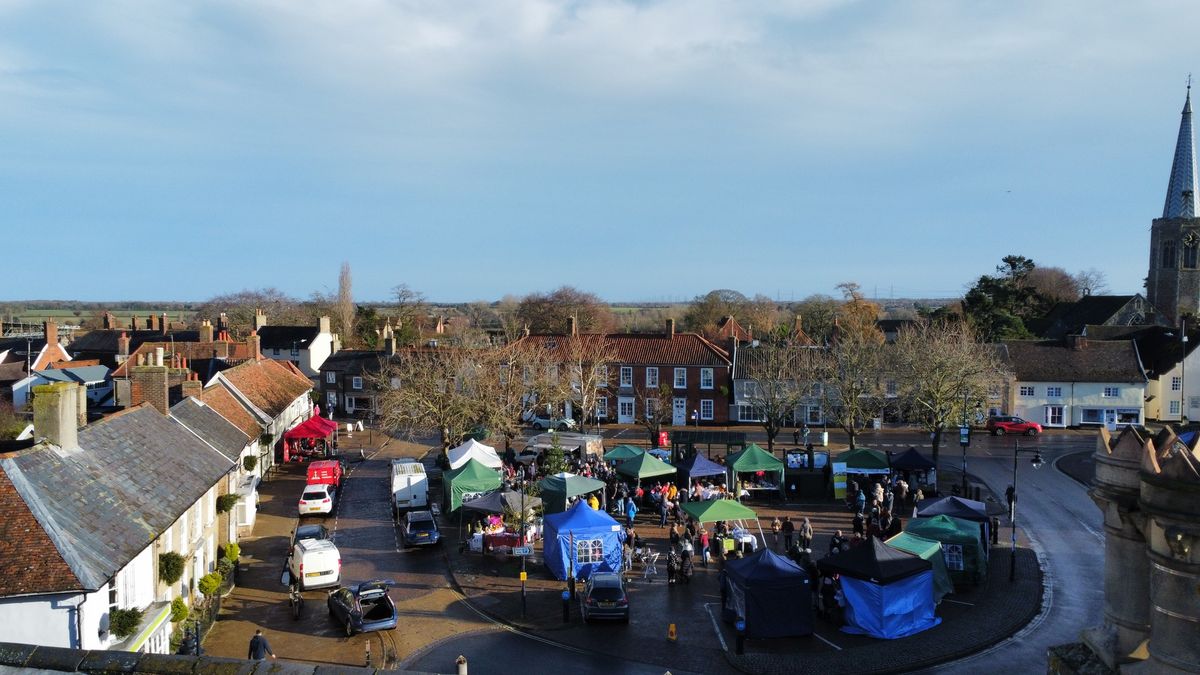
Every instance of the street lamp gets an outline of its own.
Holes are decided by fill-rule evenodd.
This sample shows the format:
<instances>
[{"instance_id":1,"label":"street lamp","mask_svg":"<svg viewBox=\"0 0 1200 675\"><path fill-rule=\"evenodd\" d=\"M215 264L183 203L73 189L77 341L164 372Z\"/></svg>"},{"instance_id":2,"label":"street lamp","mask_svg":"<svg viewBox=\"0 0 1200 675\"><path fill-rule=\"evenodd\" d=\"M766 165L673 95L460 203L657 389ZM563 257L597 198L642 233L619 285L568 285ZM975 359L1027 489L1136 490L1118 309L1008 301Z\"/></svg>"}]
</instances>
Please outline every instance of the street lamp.
<instances>
[{"instance_id":1,"label":"street lamp","mask_svg":"<svg viewBox=\"0 0 1200 675\"><path fill-rule=\"evenodd\" d=\"M1039 448L1020 449L1018 439L1014 444L1013 467L1013 481L1007 493L1009 504L1011 528L1011 545L1009 582L1015 581L1015 553L1016 543L1015 520L1017 496L1016 490L1018 471L1018 457L1022 454L1034 454L1030 462L1032 467L1036 470L1042 466L1043 460Z\"/></svg>"}]
</instances>

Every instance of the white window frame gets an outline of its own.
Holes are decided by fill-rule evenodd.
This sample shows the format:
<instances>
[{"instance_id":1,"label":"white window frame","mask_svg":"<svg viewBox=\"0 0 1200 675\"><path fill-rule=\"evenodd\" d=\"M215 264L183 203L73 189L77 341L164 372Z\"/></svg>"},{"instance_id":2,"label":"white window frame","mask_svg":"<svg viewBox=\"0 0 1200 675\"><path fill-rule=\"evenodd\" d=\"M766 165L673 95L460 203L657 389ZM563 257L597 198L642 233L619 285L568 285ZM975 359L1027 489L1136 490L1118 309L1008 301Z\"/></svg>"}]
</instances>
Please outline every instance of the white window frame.
<instances>
[{"instance_id":1,"label":"white window frame","mask_svg":"<svg viewBox=\"0 0 1200 675\"><path fill-rule=\"evenodd\" d=\"M676 389L687 389L687 367L678 368L674 368L673 377L673 387Z\"/></svg>"},{"instance_id":2,"label":"white window frame","mask_svg":"<svg viewBox=\"0 0 1200 675\"><path fill-rule=\"evenodd\" d=\"M597 538L591 539L576 539L574 543L576 548L575 552L576 564L580 565L593 564L599 564L604 562L604 552L603 539Z\"/></svg>"},{"instance_id":3,"label":"white window frame","mask_svg":"<svg viewBox=\"0 0 1200 675\"><path fill-rule=\"evenodd\" d=\"M619 373L620 378L619 383L621 387L633 387L633 368L630 366L621 366Z\"/></svg>"},{"instance_id":4,"label":"white window frame","mask_svg":"<svg viewBox=\"0 0 1200 675\"><path fill-rule=\"evenodd\" d=\"M601 396L596 399L596 417L599 419L607 419L607 405L608 401L606 397Z\"/></svg>"},{"instance_id":5,"label":"white window frame","mask_svg":"<svg viewBox=\"0 0 1200 675\"><path fill-rule=\"evenodd\" d=\"M896 397L898 394L898 385L897 381L893 380L887 380L885 383L885 395L889 397Z\"/></svg>"},{"instance_id":6,"label":"white window frame","mask_svg":"<svg viewBox=\"0 0 1200 675\"><path fill-rule=\"evenodd\" d=\"M713 399L700 399L700 420L710 421L714 419L714 414L715 408Z\"/></svg>"},{"instance_id":7,"label":"white window frame","mask_svg":"<svg viewBox=\"0 0 1200 675\"><path fill-rule=\"evenodd\" d=\"M659 386L659 369L656 367L647 367L645 370L645 387L652 389L657 389Z\"/></svg>"},{"instance_id":8,"label":"white window frame","mask_svg":"<svg viewBox=\"0 0 1200 675\"><path fill-rule=\"evenodd\" d=\"M273 356L280 356L281 352L280 348L276 347L277 348L273 348Z\"/></svg>"},{"instance_id":9,"label":"white window frame","mask_svg":"<svg viewBox=\"0 0 1200 675\"><path fill-rule=\"evenodd\" d=\"M363 378L359 376L352 377L351 388L355 390L363 390Z\"/></svg>"},{"instance_id":10,"label":"white window frame","mask_svg":"<svg viewBox=\"0 0 1200 675\"><path fill-rule=\"evenodd\" d=\"M333 371L326 372L325 380L327 384L336 384L336 380L337 374Z\"/></svg>"},{"instance_id":11,"label":"white window frame","mask_svg":"<svg viewBox=\"0 0 1200 675\"><path fill-rule=\"evenodd\" d=\"M1179 376L1173 376L1171 379L1171 391L1180 391L1182 387L1182 378Z\"/></svg>"},{"instance_id":12,"label":"white window frame","mask_svg":"<svg viewBox=\"0 0 1200 675\"><path fill-rule=\"evenodd\" d=\"M1046 398L1062 398L1062 386L1047 386Z\"/></svg>"},{"instance_id":13,"label":"white window frame","mask_svg":"<svg viewBox=\"0 0 1200 675\"><path fill-rule=\"evenodd\" d=\"M1020 397L1032 397L1036 395L1036 388L1031 385L1020 385L1018 393Z\"/></svg>"},{"instance_id":14,"label":"white window frame","mask_svg":"<svg viewBox=\"0 0 1200 675\"><path fill-rule=\"evenodd\" d=\"M1179 400L1170 400L1169 403L1169 414L1174 415L1179 415L1181 408Z\"/></svg>"},{"instance_id":15,"label":"white window frame","mask_svg":"<svg viewBox=\"0 0 1200 675\"><path fill-rule=\"evenodd\" d=\"M1045 424L1049 426L1061 427L1065 425L1065 408L1061 405L1047 405L1045 412ZM1057 415L1057 421L1053 418Z\"/></svg>"},{"instance_id":16,"label":"white window frame","mask_svg":"<svg viewBox=\"0 0 1200 675\"><path fill-rule=\"evenodd\" d=\"M703 389L710 390L714 388L714 368L701 368L700 373L700 388Z\"/></svg>"},{"instance_id":17,"label":"white window frame","mask_svg":"<svg viewBox=\"0 0 1200 675\"><path fill-rule=\"evenodd\" d=\"M594 369L597 388L602 388L607 386L609 380L608 367L607 365L597 365Z\"/></svg>"},{"instance_id":18,"label":"white window frame","mask_svg":"<svg viewBox=\"0 0 1200 675\"><path fill-rule=\"evenodd\" d=\"M1120 387L1111 387L1107 386L1103 388L1102 395L1103 398L1116 398L1120 396Z\"/></svg>"},{"instance_id":19,"label":"white window frame","mask_svg":"<svg viewBox=\"0 0 1200 675\"><path fill-rule=\"evenodd\" d=\"M326 391L326 402L328 407L332 408L336 406L337 402L337 392L331 391Z\"/></svg>"}]
</instances>

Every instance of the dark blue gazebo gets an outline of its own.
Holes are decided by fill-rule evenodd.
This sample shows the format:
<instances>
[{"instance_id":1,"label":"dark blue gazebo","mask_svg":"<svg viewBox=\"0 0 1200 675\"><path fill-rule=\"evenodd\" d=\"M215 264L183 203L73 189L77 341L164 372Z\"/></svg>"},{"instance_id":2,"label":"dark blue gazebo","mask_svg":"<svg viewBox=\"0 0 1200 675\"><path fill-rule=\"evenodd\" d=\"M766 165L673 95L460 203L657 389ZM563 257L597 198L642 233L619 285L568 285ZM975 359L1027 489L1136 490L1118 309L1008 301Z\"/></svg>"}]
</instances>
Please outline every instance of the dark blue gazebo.
<instances>
[{"instance_id":1,"label":"dark blue gazebo","mask_svg":"<svg viewBox=\"0 0 1200 675\"><path fill-rule=\"evenodd\" d=\"M676 465L679 484L682 488L686 489L694 479L709 476L722 476L726 475L726 469L697 453L687 460Z\"/></svg>"}]
</instances>

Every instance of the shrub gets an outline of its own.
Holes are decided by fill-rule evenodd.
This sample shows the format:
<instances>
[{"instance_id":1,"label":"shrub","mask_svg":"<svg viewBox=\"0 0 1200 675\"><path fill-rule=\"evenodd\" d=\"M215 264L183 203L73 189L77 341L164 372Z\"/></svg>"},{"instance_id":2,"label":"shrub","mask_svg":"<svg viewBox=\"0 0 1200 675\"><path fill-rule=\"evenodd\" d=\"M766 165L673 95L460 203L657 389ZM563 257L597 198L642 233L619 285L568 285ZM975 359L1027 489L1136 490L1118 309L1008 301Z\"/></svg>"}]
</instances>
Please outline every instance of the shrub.
<instances>
[{"instance_id":1,"label":"shrub","mask_svg":"<svg viewBox=\"0 0 1200 675\"><path fill-rule=\"evenodd\" d=\"M171 605L170 622L177 623L184 621L188 618L190 611L183 599L177 597L172 601Z\"/></svg>"},{"instance_id":2,"label":"shrub","mask_svg":"<svg viewBox=\"0 0 1200 675\"><path fill-rule=\"evenodd\" d=\"M236 563L240 555L240 546L234 542L228 542L224 548L224 557L232 562Z\"/></svg>"},{"instance_id":3,"label":"shrub","mask_svg":"<svg viewBox=\"0 0 1200 675\"><path fill-rule=\"evenodd\" d=\"M218 573L214 572L205 575L198 580L197 585L198 590L205 596L212 596L218 591L223 581L222 576Z\"/></svg>"},{"instance_id":4,"label":"shrub","mask_svg":"<svg viewBox=\"0 0 1200 675\"><path fill-rule=\"evenodd\" d=\"M234 494L228 494L217 497L216 502L216 511L221 514L230 512L239 500L241 496Z\"/></svg>"},{"instance_id":5,"label":"shrub","mask_svg":"<svg viewBox=\"0 0 1200 675\"><path fill-rule=\"evenodd\" d=\"M254 471L254 470L257 465L258 458L253 455L248 455L243 457L242 464L245 471L250 472Z\"/></svg>"},{"instance_id":6,"label":"shrub","mask_svg":"<svg viewBox=\"0 0 1200 675\"><path fill-rule=\"evenodd\" d=\"M134 634L141 622L143 617L143 610L135 609L116 609L110 611L109 622L109 627L112 634L121 639L126 638Z\"/></svg>"},{"instance_id":7,"label":"shrub","mask_svg":"<svg viewBox=\"0 0 1200 675\"><path fill-rule=\"evenodd\" d=\"M181 555L175 552L167 552L159 555L159 576L162 581L169 585L176 583L180 580L184 572L185 560Z\"/></svg>"},{"instance_id":8,"label":"shrub","mask_svg":"<svg viewBox=\"0 0 1200 675\"><path fill-rule=\"evenodd\" d=\"M222 558L217 562L216 569L217 573L221 575L223 578L227 578L232 574L234 566L233 562L226 558Z\"/></svg>"}]
</instances>

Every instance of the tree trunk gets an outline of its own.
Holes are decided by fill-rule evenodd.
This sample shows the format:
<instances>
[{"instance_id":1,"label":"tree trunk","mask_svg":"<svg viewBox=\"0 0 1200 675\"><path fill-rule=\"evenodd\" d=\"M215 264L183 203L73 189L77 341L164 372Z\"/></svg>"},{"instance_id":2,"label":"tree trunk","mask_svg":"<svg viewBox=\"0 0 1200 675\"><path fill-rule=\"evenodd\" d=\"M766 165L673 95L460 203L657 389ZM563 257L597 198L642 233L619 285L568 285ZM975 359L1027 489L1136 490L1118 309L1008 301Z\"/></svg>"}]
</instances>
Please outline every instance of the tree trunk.
<instances>
[{"instance_id":1,"label":"tree trunk","mask_svg":"<svg viewBox=\"0 0 1200 675\"><path fill-rule=\"evenodd\" d=\"M932 460L936 467L939 457L939 452L942 436L942 429L939 427L933 431L931 444L932 450Z\"/></svg>"},{"instance_id":2,"label":"tree trunk","mask_svg":"<svg viewBox=\"0 0 1200 675\"><path fill-rule=\"evenodd\" d=\"M856 431L852 425L843 428L846 432L848 437L848 441L849 449L852 450L856 448L855 442L856 436Z\"/></svg>"}]
</instances>

